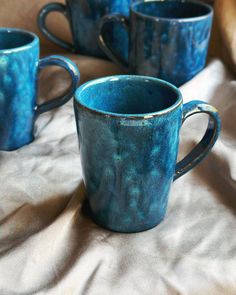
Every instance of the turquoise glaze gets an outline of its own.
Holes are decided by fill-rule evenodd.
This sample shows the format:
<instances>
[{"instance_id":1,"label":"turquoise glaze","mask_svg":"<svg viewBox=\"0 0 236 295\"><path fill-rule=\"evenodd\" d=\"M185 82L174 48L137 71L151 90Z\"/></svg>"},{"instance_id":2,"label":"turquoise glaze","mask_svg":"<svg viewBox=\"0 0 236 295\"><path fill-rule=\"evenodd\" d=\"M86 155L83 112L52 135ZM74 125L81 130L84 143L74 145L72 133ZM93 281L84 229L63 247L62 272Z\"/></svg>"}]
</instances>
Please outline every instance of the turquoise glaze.
<instances>
[{"instance_id":1,"label":"turquoise glaze","mask_svg":"<svg viewBox=\"0 0 236 295\"><path fill-rule=\"evenodd\" d=\"M107 56L122 66L128 69L130 73L158 77L179 86L188 81L204 68L207 54L212 24L213 10L210 6L201 2L193 0L187 0L179 1L167 0L165 1L151 1L135 3L131 5L131 15L129 19L124 15L111 14L104 17L100 23L100 31L99 42L101 47ZM130 43L129 54L129 59L125 59L111 45L108 38L103 33L108 24L118 24L128 31ZM123 39L120 39L121 44Z\"/></svg>"},{"instance_id":2,"label":"turquoise glaze","mask_svg":"<svg viewBox=\"0 0 236 295\"><path fill-rule=\"evenodd\" d=\"M60 106L67 102L72 96L77 86L79 78L79 73L76 65L69 60L61 56L52 56L39 60L39 40L37 36L32 33L18 29L13 29L1 28L0 31L0 150L4 150L8 151L16 149L31 142L34 137L34 123L37 116L44 112ZM68 71L71 77L72 84L70 89L67 94L40 105L36 105L37 95L37 85L38 73L43 67L54 65L62 67Z\"/></svg>"},{"instance_id":3,"label":"turquoise glaze","mask_svg":"<svg viewBox=\"0 0 236 295\"><path fill-rule=\"evenodd\" d=\"M86 83L76 91L74 104L83 172L83 175L92 217L96 222L106 228L120 232L137 232L149 229L157 225L165 216L170 188L173 181L184 174L195 166L206 156L217 140L220 130L220 119L215 108L201 101L193 101L184 105L180 91L173 85L155 78L140 76L113 76L99 79ZM182 124L187 117L199 113L206 113L210 116L207 130L202 140L186 158L176 164L179 144L179 133Z\"/></svg>"},{"instance_id":4,"label":"turquoise glaze","mask_svg":"<svg viewBox=\"0 0 236 295\"><path fill-rule=\"evenodd\" d=\"M44 35L53 42L67 50L78 53L98 57L104 57L106 56L99 47L97 40L98 30L98 25L101 18L108 13L121 13L128 16L129 12L129 7L132 0L66 0L66 5L59 3L50 3L44 6L38 16L38 25ZM73 38L73 44L69 44L53 34L46 26L46 19L48 14L56 11L62 13L68 20L70 25ZM128 39L126 33L122 27L114 25L110 25L105 28L105 38L109 40L109 44L111 44L123 58L128 57Z\"/></svg>"}]
</instances>

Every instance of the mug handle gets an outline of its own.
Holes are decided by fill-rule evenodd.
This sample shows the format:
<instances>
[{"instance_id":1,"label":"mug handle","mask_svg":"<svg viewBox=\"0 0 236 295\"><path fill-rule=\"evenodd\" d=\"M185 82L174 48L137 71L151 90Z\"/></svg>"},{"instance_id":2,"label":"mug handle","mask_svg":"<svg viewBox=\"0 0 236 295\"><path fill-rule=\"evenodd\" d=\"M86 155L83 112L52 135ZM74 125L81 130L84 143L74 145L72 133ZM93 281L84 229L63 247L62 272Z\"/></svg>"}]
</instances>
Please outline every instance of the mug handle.
<instances>
[{"instance_id":1,"label":"mug handle","mask_svg":"<svg viewBox=\"0 0 236 295\"><path fill-rule=\"evenodd\" d=\"M66 18L67 20L67 10L65 5L60 3L50 3L46 5L40 10L38 17L38 25L42 33L50 40L56 44L62 47L67 50L72 51L70 52L75 52L74 46L71 44L61 39L54 34L47 28L46 21L48 14L52 12L59 12L63 14Z\"/></svg>"},{"instance_id":2,"label":"mug handle","mask_svg":"<svg viewBox=\"0 0 236 295\"><path fill-rule=\"evenodd\" d=\"M58 66L63 68L70 74L71 80L71 84L70 88L67 93L63 95L53 99L40 105L37 105L35 109L36 115L39 115L43 113L51 110L55 108L59 107L63 105L71 99L76 89L80 79L80 73L75 63L65 57L60 56L56 55L54 55L44 58L39 61L39 71L48 66Z\"/></svg>"},{"instance_id":3,"label":"mug handle","mask_svg":"<svg viewBox=\"0 0 236 295\"><path fill-rule=\"evenodd\" d=\"M182 124L189 117L193 115L201 113L205 113L209 115L209 120L207 129L204 136L200 142L184 159L177 163L175 172L174 179L175 180L182 176L186 173L192 169L202 161L207 155L213 147L219 136L220 131L221 127L221 121L217 110L212 106L202 101L197 101L192 101L183 105L183 115Z\"/></svg>"},{"instance_id":4,"label":"mug handle","mask_svg":"<svg viewBox=\"0 0 236 295\"><path fill-rule=\"evenodd\" d=\"M123 68L127 68L128 66L128 61L127 61L109 45L105 39L104 35L103 34L104 29L103 31L105 25L112 22L114 23L118 23L122 26L123 26L127 33L129 32L129 22L128 18L120 14L108 14L110 15L105 15L101 20L99 24L99 29L98 42L100 46L103 51L110 59Z\"/></svg>"}]
</instances>

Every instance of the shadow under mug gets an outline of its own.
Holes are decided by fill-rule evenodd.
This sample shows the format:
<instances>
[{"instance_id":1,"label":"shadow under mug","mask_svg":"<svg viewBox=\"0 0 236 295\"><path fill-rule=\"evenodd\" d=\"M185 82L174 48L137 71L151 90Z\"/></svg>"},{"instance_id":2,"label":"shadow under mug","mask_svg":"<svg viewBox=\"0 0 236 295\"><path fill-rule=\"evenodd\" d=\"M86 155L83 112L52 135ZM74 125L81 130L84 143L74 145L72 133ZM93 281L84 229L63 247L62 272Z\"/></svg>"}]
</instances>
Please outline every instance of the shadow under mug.
<instances>
[{"instance_id":1,"label":"shadow under mug","mask_svg":"<svg viewBox=\"0 0 236 295\"><path fill-rule=\"evenodd\" d=\"M118 64L128 69L130 73L157 77L179 86L183 84L192 78L205 67L212 24L213 13L213 9L210 5L194 0L183 0L179 1L173 0L167 0L165 1L152 1L138 2L131 5L130 19L123 15L111 14L104 16L100 23L99 44L108 57ZM116 23L123 27L127 32L129 36L129 56L128 60L124 59L115 49L110 43L108 39L104 37L105 26Z\"/></svg>"},{"instance_id":2,"label":"shadow under mug","mask_svg":"<svg viewBox=\"0 0 236 295\"><path fill-rule=\"evenodd\" d=\"M209 152L217 140L220 130L220 120L216 108L202 101L192 101L183 105L183 100L179 89L167 82L158 79L145 76L112 76L91 81L79 87L75 94L74 105L79 141L79 145L84 179L91 215L95 222L108 229L120 232L137 232L149 229L160 223L165 216L169 192L172 182L196 166ZM209 121L207 130L202 140L183 160L176 164L179 144L179 135L181 126L188 117L200 113L205 113L209 115Z\"/></svg>"},{"instance_id":3,"label":"shadow under mug","mask_svg":"<svg viewBox=\"0 0 236 295\"><path fill-rule=\"evenodd\" d=\"M42 8L38 16L38 25L43 34L50 40L63 48L72 52L98 57L107 57L100 48L97 41L98 29L99 22L102 17L108 13L121 13L128 16L129 12L129 7L132 0L76 0L66 0L66 5L59 3L49 3ZM69 22L73 40L73 45L67 42L58 37L48 29L46 22L47 16L53 12L58 12L63 14ZM109 43L116 49L123 58L128 55L128 40L125 30L119 26L111 25L106 27L105 39L109 39Z\"/></svg>"},{"instance_id":4,"label":"shadow under mug","mask_svg":"<svg viewBox=\"0 0 236 295\"><path fill-rule=\"evenodd\" d=\"M34 123L37 116L47 111L51 110L64 104L72 97L78 84L79 78L79 72L75 64L67 58L56 55L47 57L39 60L39 40L37 36L30 32L19 29L7 28L1 28L0 31L0 150L10 151L21 147L31 142L34 138L33 132L34 130ZM71 85L66 94L40 105L36 105L37 93L37 83L39 71L47 66L52 65L62 67L70 74L71 80Z\"/></svg>"}]
</instances>

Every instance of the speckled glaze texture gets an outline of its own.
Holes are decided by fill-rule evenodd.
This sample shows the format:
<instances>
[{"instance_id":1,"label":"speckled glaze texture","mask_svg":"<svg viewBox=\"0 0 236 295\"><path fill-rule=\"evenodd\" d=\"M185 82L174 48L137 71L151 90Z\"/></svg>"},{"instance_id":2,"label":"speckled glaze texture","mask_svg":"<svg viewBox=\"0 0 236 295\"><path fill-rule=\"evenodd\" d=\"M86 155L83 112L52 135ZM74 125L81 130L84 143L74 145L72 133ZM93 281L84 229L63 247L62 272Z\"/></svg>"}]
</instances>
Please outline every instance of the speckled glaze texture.
<instances>
[{"instance_id":1,"label":"speckled glaze texture","mask_svg":"<svg viewBox=\"0 0 236 295\"><path fill-rule=\"evenodd\" d=\"M115 49L111 53L110 46L106 46L107 40L100 37L103 50L104 46L109 47L104 50L108 55L110 58L128 68L130 73L145 75L161 78L172 83L177 86L179 86L188 81L204 68L206 60L212 24L213 11L211 7L200 2L188 0L186 1L151 1L143 3L136 3L131 6L131 15L129 20L123 16L106 16L102 21L101 27L108 23L120 23L128 29L130 39L129 58L128 62L123 59Z\"/></svg>"},{"instance_id":2,"label":"speckled glaze texture","mask_svg":"<svg viewBox=\"0 0 236 295\"><path fill-rule=\"evenodd\" d=\"M71 97L77 85L78 79L78 73L76 67L65 58L58 56L52 56L39 61L39 39L32 33L16 29L2 29L0 31L0 150L6 150L8 151L16 149L32 141L34 137L33 133L34 129L34 122L37 115L51 109L61 105L68 101ZM72 80L72 86L68 93L64 96L53 100L40 106L36 106L37 92L37 80L39 68L40 69L48 65L56 65L64 67L71 74Z\"/></svg>"},{"instance_id":3,"label":"speckled glaze texture","mask_svg":"<svg viewBox=\"0 0 236 295\"><path fill-rule=\"evenodd\" d=\"M112 13L121 13L127 16L129 15L129 7L132 0L67 0L65 5L58 3L51 3L43 7L38 18L38 24L43 33L52 41L68 50L82 54L98 57L105 57L105 55L99 47L97 40L98 30L98 25L100 20L105 14ZM67 18L70 24L73 37L73 44L69 44L52 34L46 27L46 16L53 11L57 11L63 13ZM110 26L106 27L105 37L109 39L109 43L124 57L128 57L128 38L126 33L122 27L113 24Z\"/></svg>"},{"instance_id":4,"label":"speckled glaze texture","mask_svg":"<svg viewBox=\"0 0 236 295\"><path fill-rule=\"evenodd\" d=\"M92 218L99 224L106 228L120 232L137 232L149 229L159 224L165 215L168 201L169 190L173 181L191 169L202 160L213 146L218 136L220 128L220 122L216 109L200 101L191 102L183 107L181 93L171 85L163 81L148 77L136 76L114 76L93 81L86 84L77 90L74 103L84 180ZM206 111L210 116L208 130L199 146L175 167L178 152L180 127L185 119L195 113ZM176 97L175 101L167 106L162 98L168 99L167 95L173 96L173 92ZM134 102L135 107L131 106L130 101ZM140 98L140 106L136 103ZM132 114L134 110L138 114ZM119 97L121 101L117 103ZM156 108L157 112L153 113Z\"/></svg>"},{"instance_id":5,"label":"speckled glaze texture","mask_svg":"<svg viewBox=\"0 0 236 295\"><path fill-rule=\"evenodd\" d=\"M33 140L34 113L36 90L35 85L37 77L37 67L39 52L39 48L37 42L33 47L19 52L15 52L8 54L0 54L0 149L13 149L21 146ZM1 30L0 32L0 40L1 38Z\"/></svg>"}]
</instances>

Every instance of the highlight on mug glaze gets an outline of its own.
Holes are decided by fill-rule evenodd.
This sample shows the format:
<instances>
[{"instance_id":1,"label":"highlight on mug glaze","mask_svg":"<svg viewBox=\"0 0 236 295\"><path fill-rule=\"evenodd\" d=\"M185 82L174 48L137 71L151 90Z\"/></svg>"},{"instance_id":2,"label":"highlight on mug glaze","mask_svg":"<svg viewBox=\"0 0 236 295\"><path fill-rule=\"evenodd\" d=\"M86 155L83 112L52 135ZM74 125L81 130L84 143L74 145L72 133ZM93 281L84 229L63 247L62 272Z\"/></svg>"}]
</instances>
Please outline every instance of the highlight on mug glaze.
<instances>
[{"instance_id":1,"label":"highlight on mug glaze","mask_svg":"<svg viewBox=\"0 0 236 295\"><path fill-rule=\"evenodd\" d=\"M83 85L76 91L74 103L76 121L79 139L80 152L85 185L92 218L100 225L111 230L121 232L137 232L149 229L159 224L165 215L168 201L169 190L173 181L186 173L198 164L208 153L218 138L220 127L220 119L215 108L201 101L193 101L183 105L182 96L179 90L168 82L145 76L112 76L91 81ZM179 134L182 122L190 116L201 112L209 114L209 123L208 128L201 143L188 155L183 160L176 164L179 142Z\"/></svg>"}]
</instances>

